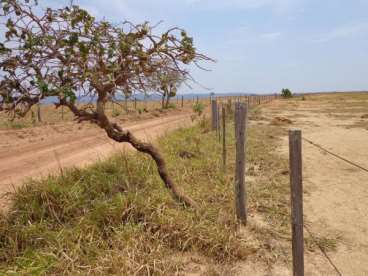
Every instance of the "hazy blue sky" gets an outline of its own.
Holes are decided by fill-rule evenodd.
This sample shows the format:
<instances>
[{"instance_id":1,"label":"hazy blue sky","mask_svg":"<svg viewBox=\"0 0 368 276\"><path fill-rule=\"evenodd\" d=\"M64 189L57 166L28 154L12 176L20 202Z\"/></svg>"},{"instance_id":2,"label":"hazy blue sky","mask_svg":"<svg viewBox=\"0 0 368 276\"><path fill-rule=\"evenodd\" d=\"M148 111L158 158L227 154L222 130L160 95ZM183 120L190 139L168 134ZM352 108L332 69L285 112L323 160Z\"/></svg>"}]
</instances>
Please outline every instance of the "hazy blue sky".
<instances>
[{"instance_id":1,"label":"hazy blue sky","mask_svg":"<svg viewBox=\"0 0 368 276\"><path fill-rule=\"evenodd\" d=\"M137 23L144 21L157 22L164 19L164 27L179 26L185 28L194 38L195 44L200 51L217 60L217 64L207 65L213 72L201 72L194 70L193 74L198 81L207 87L213 88L215 92L253 92L262 93L279 91L284 86L296 91L310 91L353 90L368 89L368 0L213 0L76 0L73 2L86 8L97 17L105 17L116 22L127 19ZM62 0L40 0L41 5L45 7L48 3L59 4L70 2ZM195 87L193 91L203 91L200 87ZM182 92L189 92L185 87Z\"/></svg>"}]
</instances>

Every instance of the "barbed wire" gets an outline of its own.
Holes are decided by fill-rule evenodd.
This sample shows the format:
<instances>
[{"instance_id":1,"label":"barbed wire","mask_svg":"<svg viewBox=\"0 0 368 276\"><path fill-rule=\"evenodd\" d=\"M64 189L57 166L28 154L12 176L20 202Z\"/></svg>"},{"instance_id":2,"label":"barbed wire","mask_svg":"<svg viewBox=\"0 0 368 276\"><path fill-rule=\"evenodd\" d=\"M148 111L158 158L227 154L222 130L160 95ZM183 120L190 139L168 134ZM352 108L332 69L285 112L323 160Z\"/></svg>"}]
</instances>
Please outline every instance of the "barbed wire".
<instances>
[{"instance_id":1,"label":"barbed wire","mask_svg":"<svg viewBox=\"0 0 368 276\"><path fill-rule=\"evenodd\" d=\"M308 139L304 138L302 138L302 139L315 147L316 147L329 154L349 164L358 168L363 171L367 172L368 174L368 169L358 164L343 157L330 151L319 145Z\"/></svg>"},{"instance_id":2,"label":"barbed wire","mask_svg":"<svg viewBox=\"0 0 368 276\"><path fill-rule=\"evenodd\" d=\"M304 227L310 236L311 236L313 243L315 243L322 253L327 260L334 269L339 276L343 276L339 269L337 267L324 249L317 241L317 240L310 229L304 223Z\"/></svg>"}]
</instances>

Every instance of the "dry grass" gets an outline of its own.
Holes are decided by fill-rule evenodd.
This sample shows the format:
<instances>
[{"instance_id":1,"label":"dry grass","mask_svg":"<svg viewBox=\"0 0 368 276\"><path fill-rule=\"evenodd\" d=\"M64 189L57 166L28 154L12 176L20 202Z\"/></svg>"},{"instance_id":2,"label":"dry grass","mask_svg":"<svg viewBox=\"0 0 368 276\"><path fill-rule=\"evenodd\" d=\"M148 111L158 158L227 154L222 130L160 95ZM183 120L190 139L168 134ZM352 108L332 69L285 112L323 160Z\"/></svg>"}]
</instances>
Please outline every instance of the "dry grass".
<instances>
[{"instance_id":1,"label":"dry grass","mask_svg":"<svg viewBox=\"0 0 368 276\"><path fill-rule=\"evenodd\" d=\"M130 153L118 154L108 160L84 169L70 169L61 176L52 176L41 181L30 181L14 195L14 203L9 213L1 217L0 230L0 273L17 275L44 274L59 274L76 275L80 274L151 275L167 275L185 270L185 264L181 258L170 258L182 254L194 254L202 257L214 267L206 270L208 275L214 275L223 268L246 259L263 263L267 266L277 262L290 263L289 188L287 171L288 162L274 150L286 130L278 126L256 124L250 128L247 146L247 186L251 219L245 233L239 232L233 209L234 133L232 123L227 134L228 148L228 167L225 173L222 169L221 148L213 132L209 132L209 121L202 120L194 127L178 130L162 139L159 146L166 156L170 171L178 184L201 205L200 212L184 209L173 200L160 181L152 161L143 155ZM190 158L181 158L182 151L191 153ZM262 117L259 109L251 118Z\"/></svg>"}]
</instances>

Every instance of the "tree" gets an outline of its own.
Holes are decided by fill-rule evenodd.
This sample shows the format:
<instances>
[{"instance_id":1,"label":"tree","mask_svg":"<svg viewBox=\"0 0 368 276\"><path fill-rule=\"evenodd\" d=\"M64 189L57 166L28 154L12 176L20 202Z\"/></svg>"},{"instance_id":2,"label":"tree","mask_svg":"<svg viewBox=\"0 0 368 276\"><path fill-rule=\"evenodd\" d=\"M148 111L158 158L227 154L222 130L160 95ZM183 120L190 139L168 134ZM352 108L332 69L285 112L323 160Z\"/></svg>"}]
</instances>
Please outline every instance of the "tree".
<instances>
[{"instance_id":1,"label":"tree","mask_svg":"<svg viewBox=\"0 0 368 276\"><path fill-rule=\"evenodd\" d=\"M185 65L211 59L195 51L193 40L183 29L173 28L159 35L153 34L153 30L148 23L135 25L127 21L115 26L105 20L98 21L86 11L74 5L59 9L48 8L43 12L36 11L37 2L33 0L1 0L1 20L6 22L5 40L0 43L0 111L4 111L13 116L25 116L32 106L49 97L57 97L56 107L64 106L70 109L79 122L88 121L96 124L106 132L107 136L116 141L130 143L136 150L150 155L156 163L160 177L176 199L188 206L196 206L195 202L180 190L169 175L165 160L153 145L139 141L132 133L109 119L105 112L105 104L119 94L129 94L133 91L145 93L152 85L152 76L159 71L175 71L184 78L188 77L188 73L182 69ZM96 100L96 106L76 104L78 96L90 97Z\"/></svg>"},{"instance_id":2,"label":"tree","mask_svg":"<svg viewBox=\"0 0 368 276\"><path fill-rule=\"evenodd\" d=\"M286 88L285 90L283 87L281 94L283 98L291 98L293 96L291 91L290 90Z\"/></svg>"},{"instance_id":3,"label":"tree","mask_svg":"<svg viewBox=\"0 0 368 276\"><path fill-rule=\"evenodd\" d=\"M153 85L152 89L161 95L161 103L162 109L169 108L170 98L175 97L178 89L185 80L186 75L189 74L185 71L181 72L174 70L168 69L164 67L163 70L159 70L155 75L154 73L151 81ZM172 68L173 66L168 67Z\"/></svg>"}]
</instances>

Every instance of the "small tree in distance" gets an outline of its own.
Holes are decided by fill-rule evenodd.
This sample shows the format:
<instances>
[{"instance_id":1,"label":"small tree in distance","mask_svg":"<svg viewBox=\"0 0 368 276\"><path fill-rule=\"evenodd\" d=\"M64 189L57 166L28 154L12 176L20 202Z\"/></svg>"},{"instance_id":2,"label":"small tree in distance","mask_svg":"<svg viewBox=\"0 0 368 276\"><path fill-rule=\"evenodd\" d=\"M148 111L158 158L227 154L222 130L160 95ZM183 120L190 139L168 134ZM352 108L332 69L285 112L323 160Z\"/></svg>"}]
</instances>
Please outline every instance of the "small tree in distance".
<instances>
[{"instance_id":1,"label":"small tree in distance","mask_svg":"<svg viewBox=\"0 0 368 276\"><path fill-rule=\"evenodd\" d=\"M160 177L176 199L188 206L196 206L195 202L181 191L172 180L167 169L165 160L153 145L139 141L130 131L111 121L105 112L105 104L115 98L117 94L130 95L132 91L146 93L152 86L152 77L159 72L175 72L185 80L190 75L183 67L189 64L210 59L195 50L192 39L183 29L173 28L159 35L153 34L153 28L147 23L135 25L127 21L115 26L105 20L98 21L86 11L74 5L59 9L48 8L42 13L36 10L37 0L1 0L0 15L2 22L6 22L4 37L0 44L0 111L8 112L12 117L25 116L32 106L49 97L57 98L56 107L64 106L70 109L79 122L86 121L96 124L106 132L107 136L115 141L130 143L136 150L150 155L156 163ZM76 103L79 95L96 99L96 105L84 105Z\"/></svg>"},{"instance_id":2,"label":"small tree in distance","mask_svg":"<svg viewBox=\"0 0 368 276\"><path fill-rule=\"evenodd\" d=\"M287 88L285 90L283 87L281 94L283 98L289 98L293 97L293 95L291 91Z\"/></svg>"},{"instance_id":3,"label":"small tree in distance","mask_svg":"<svg viewBox=\"0 0 368 276\"><path fill-rule=\"evenodd\" d=\"M170 70L161 70L157 72L157 73L153 75L152 83L154 84L153 90L157 91L161 96L161 105L162 109L168 108L170 103L170 99L177 95L177 91L182 84L185 80L182 73L177 72L179 71L168 69Z\"/></svg>"}]
</instances>

